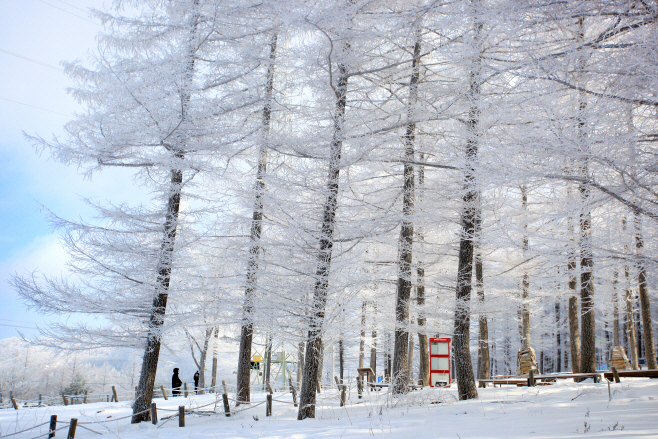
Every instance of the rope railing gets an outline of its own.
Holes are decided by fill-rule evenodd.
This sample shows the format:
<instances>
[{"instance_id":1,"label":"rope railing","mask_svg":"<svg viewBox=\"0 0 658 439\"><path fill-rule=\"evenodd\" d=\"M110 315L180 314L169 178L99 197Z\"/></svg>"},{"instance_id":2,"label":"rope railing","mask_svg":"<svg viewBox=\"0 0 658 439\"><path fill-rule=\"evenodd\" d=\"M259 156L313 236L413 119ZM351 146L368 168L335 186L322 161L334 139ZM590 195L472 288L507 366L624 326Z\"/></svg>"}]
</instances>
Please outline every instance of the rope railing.
<instances>
[{"instance_id":1,"label":"rope railing","mask_svg":"<svg viewBox=\"0 0 658 439\"><path fill-rule=\"evenodd\" d=\"M267 404L267 417L272 415L272 401L288 404L295 404L297 403L281 399L291 391L285 391L277 394L275 399L271 386L266 399L259 401L242 401L237 398L237 392L233 392L236 398L228 398L228 388L236 389L236 385L229 385L223 384L210 387L217 395L212 402L199 405L193 404L189 407L179 406L178 410L163 407L158 410L165 412L179 412L165 417L161 418L161 425L174 418L179 417L179 426L184 426L184 414L190 414L200 416L224 415L229 416ZM151 412L153 423L157 424L157 409L154 402L151 407L142 411L117 418L79 422L73 417L70 423L65 421L59 421L61 427L53 429L57 422L55 414L51 417L49 432L29 439L38 439L63 429L70 425L70 432L75 430L76 426L99 435L104 434L86 426L97 425L116 422ZM5 435L0 435L0 439L12 437L22 433L28 432L48 424L48 421ZM104 393L96 394L88 394L72 395L62 394L62 398L89 398L95 396L110 396ZM40 397L38 401L43 405L47 404L49 400L58 401L59 397ZM160 389L154 389L154 393L165 392L172 389L160 385ZM221 406L220 394L224 399L224 407ZM229 410L228 401L232 402L233 409ZM19 400L23 403L30 402L34 400ZM113 389L113 397L117 395L116 389ZM201 410L211 406L215 407L208 410ZM329 396L321 399L331 399ZM128 401L132 399L122 399Z\"/></svg>"}]
</instances>

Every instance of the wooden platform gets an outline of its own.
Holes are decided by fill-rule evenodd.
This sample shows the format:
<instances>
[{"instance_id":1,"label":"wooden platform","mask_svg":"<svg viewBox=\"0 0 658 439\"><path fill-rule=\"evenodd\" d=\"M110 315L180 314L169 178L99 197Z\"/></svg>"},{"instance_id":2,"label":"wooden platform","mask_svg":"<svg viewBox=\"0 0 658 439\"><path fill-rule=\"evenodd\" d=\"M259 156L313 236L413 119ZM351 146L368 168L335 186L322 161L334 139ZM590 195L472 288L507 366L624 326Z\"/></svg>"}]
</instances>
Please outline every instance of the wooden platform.
<instances>
[{"instance_id":1,"label":"wooden platform","mask_svg":"<svg viewBox=\"0 0 658 439\"><path fill-rule=\"evenodd\" d=\"M614 379L612 371L598 371L594 373L577 373L579 374L568 373L544 375L536 375L534 378L538 385L542 385L549 384L559 379L571 379L578 380L592 378L599 383L603 377L611 381ZM516 385L518 386L527 385L528 379L524 377L495 377L490 379L478 380L479 382L488 383L495 385ZM658 378L658 370L619 370L618 374L620 378L627 377L635 377Z\"/></svg>"}]
</instances>

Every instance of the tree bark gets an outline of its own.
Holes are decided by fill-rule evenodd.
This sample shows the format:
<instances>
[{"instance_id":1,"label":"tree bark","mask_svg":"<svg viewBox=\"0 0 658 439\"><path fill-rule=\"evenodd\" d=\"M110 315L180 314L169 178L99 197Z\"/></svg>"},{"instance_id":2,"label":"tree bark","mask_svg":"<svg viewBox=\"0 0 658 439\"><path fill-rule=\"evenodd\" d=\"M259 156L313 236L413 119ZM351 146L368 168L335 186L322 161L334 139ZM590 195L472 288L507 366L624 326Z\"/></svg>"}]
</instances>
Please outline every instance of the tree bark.
<instances>
[{"instance_id":1,"label":"tree bark","mask_svg":"<svg viewBox=\"0 0 658 439\"><path fill-rule=\"evenodd\" d=\"M658 369L658 365L656 359L656 353L653 334L653 329L647 280L645 262L642 251L643 245L643 240L641 226L641 218L636 212L635 217L635 237L637 257L638 281L638 286L643 333L644 346L645 350L645 357L648 369Z\"/></svg>"},{"instance_id":2,"label":"tree bark","mask_svg":"<svg viewBox=\"0 0 658 439\"><path fill-rule=\"evenodd\" d=\"M218 359L217 355L218 351L218 333L219 329L218 327L214 329L214 333L213 356L212 364L211 379L211 386L213 393L217 393L216 387L217 385L217 371Z\"/></svg>"},{"instance_id":3,"label":"tree bark","mask_svg":"<svg viewBox=\"0 0 658 439\"><path fill-rule=\"evenodd\" d=\"M618 272L616 268L613 271L613 346L620 346L620 342L619 331L620 328L619 323L619 301L617 289L618 279Z\"/></svg>"},{"instance_id":4,"label":"tree bark","mask_svg":"<svg viewBox=\"0 0 658 439\"><path fill-rule=\"evenodd\" d=\"M363 300L361 310L361 327L360 336L359 351L358 368L364 368L365 352L365 339L366 331L365 333L366 321L366 310L367 302ZM360 390L363 390L363 377L359 376L358 379L358 385Z\"/></svg>"},{"instance_id":5,"label":"tree bark","mask_svg":"<svg viewBox=\"0 0 658 439\"><path fill-rule=\"evenodd\" d=\"M375 374L376 376L377 370L377 305L374 301L372 304L373 308L373 312L372 323L373 326L371 334L372 341L371 345L370 356L370 361L369 365Z\"/></svg>"},{"instance_id":6,"label":"tree bark","mask_svg":"<svg viewBox=\"0 0 658 439\"><path fill-rule=\"evenodd\" d=\"M336 96L336 105L334 117L334 133L330 148L329 170L327 180L327 197L325 201L321 229L321 234L317 256L316 281L313 294L310 320L306 346L306 355L303 373L303 378L298 415L298 420L315 417L316 390L318 383L318 372L321 352L322 334L328 290L328 284L334 239L335 219L338 201L340 165L346 104L348 76L347 67L343 64L338 64L338 78L335 90Z\"/></svg>"},{"instance_id":7,"label":"tree bark","mask_svg":"<svg viewBox=\"0 0 658 439\"><path fill-rule=\"evenodd\" d=\"M634 300L633 294L630 285L630 274L628 264L624 268L625 281L626 285L625 294L626 316L626 331L629 347L628 351L630 363L633 370L639 369L639 364L637 350L637 344L635 323ZM622 236L626 236L627 224L626 217L622 217ZM629 249L627 243L624 246L624 253L629 255Z\"/></svg>"},{"instance_id":8,"label":"tree bark","mask_svg":"<svg viewBox=\"0 0 658 439\"><path fill-rule=\"evenodd\" d=\"M453 347L455 370L458 388L459 399L464 400L478 398L470 352L470 301L471 297L473 262L475 227L481 216L481 212L477 203L477 188L475 164L478 155L480 123L480 110L477 103L480 93L480 69L481 59L479 53L474 60L475 67L470 76L470 86L469 93L471 105L469 109L467 125L467 136L465 156L464 187L463 204L460 222L461 226L454 321ZM480 39L483 26L476 14L474 14L475 45L480 50Z\"/></svg>"},{"instance_id":9,"label":"tree bark","mask_svg":"<svg viewBox=\"0 0 658 439\"><path fill-rule=\"evenodd\" d=\"M528 298L529 296L529 276L526 270L522 277L522 295L521 299L522 315L522 331L521 342L522 348L530 348L531 344L530 333L530 318ZM523 252L525 258L529 249L529 239L527 233L527 220L524 221ZM527 204L527 190L525 186L521 186L522 205L523 211L527 214L528 205Z\"/></svg>"},{"instance_id":10,"label":"tree bark","mask_svg":"<svg viewBox=\"0 0 658 439\"><path fill-rule=\"evenodd\" d=\"M415 198L414 169L412 164L415 160L414 144L416 127L414 111L418 97L418 88L421 45L420 34L420 27L416 24L414 28L415 37L414 52L414 58L412 62L412 72L409 87L410 93L407 108L407 122L404 140L405 149L404 154L405 161L403 171L404 180L403 189L402 222L398 244L398 273L396 297L396 325L395 330L392 387L393 394L400 394L408 392L409 374L408 362L409 334L408 330L409 312L409 305L411 296L412 282L413 230L413 218Z\"/></svg>"},{"instance_id":11,"label":"tree bark","mask_svg":"<svg viewBox=\"0 0 658 439\"><path fill-rule=\"evenodd\" d=\"M478 346L478 379L482 380L490 378L490 360L488 326L487 316L484 311L485 301L485 294L483 282L483 270L481 253L479 247L475 255L475 265L476 291L478 296L480 308L480 312L478 324L479 325ZM479 387L486 387L486 383L480 382Z\"/></svg>"},{"instance_id":12,"label":"tree bark","mask_svg":"<svg viewBox=\"0 0 658 439\"><path fill-rule=\"evenodd\" d=\"M139 423L143 421L150 421L150 407L152 400L161 344L161 331L164 321L171 275L173 256L180 204L182 179L183 175L182 170L171 170L171 186L164 227L164 234L161 246L157 273L156 290L149 319L147 339L138 386L137 395L133 407L132 423ZM182 160L182 155L178 158Z\"/></svg>"},{"instance_id":13,"label":"tree bark","mask_svg":"<svg viewBox=\"0 0 658 439\"><path fill-rule=\"evenodd\" d=\"M269 132L271 120L271 113L273 98L274 68L276 56L277 34L273 34L270 43L269 63L268 67L265 94L265 103L262 114L263 141L259 149L258 164L254 193L255 197L250 234L250 245L247 266L245 294L244 301L238 362L236 399L238 400L237 405L241 402L250 402L251 356L254 324L253 309L257 283L258 265L261 249L260 242L262 230L263 212L263 200L265 193L265 178L267 170Z\"/></svg>"}]
</instances>

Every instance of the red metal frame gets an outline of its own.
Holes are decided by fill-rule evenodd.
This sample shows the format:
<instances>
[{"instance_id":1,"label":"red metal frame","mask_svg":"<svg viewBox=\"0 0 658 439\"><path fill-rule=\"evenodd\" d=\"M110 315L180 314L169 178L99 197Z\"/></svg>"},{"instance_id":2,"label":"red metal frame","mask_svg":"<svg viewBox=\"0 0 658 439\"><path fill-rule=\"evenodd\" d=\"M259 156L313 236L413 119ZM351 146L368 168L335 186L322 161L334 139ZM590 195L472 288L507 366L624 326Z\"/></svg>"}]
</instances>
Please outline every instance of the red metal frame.
<instances>
[{"instance_id":1,"label":"red metal frame","mask_svg":"<svg viewBox=\"0 0 658 439\"><path fill-rule=\"evenodd\" d=\"M451 338L429 338L429 348L430 356L429 360L430 374L430 386L434 388L436 383L432 379L433 373L447 374L447 387L451 387L451 372L450 368L452 363L451 362ZM432 358L448 358L448 369L432 369ZM432 343L447 343L448 347L447 354L432 354Z\"/></svg>"}]
</instances>

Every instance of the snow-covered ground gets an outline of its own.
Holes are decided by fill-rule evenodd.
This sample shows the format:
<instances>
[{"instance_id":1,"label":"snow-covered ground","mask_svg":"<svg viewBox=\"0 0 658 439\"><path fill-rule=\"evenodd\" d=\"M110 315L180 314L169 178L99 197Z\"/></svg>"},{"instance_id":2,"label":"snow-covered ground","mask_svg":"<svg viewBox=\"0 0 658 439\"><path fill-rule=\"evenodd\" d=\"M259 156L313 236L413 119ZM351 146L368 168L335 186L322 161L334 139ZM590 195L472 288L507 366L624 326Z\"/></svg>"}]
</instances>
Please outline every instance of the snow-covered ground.
<instances>
[{"instance_id":1,"label":"snow-covered ground","mask_svg":"<svg viewBox=\"0 0 658 439\"><path fill-rule=\"evenodd\" d=\"M589 380L582 383L559 382L553 385L530 388L509 386L479 389L480 399L460 402L456 400L456 388L417 390L404 397L395 399L385 392L374 392L361 399L352 390L346 408L339 407L338 393L331 388L318 395L317 419L296 420L297 409L291 404L291 395L274 394L273 416L265 417L265 404L235 413L229 418L224 417L221 400L217 400L217 414L204 415L186 414L186 427L179 429L177 418L163 419L184 403L189 410L215 401L215 395L199 395L186 398L155 399L158 409L168 409L173 411L159 410L157 427L149 423L130 425L130 418L112 421L130 414L130 402L89 404L85 405L11 409L0 410L1 437L49 420L51 414L57 414L59 422L75 417L83 425L108 437L129 439L182 438L344 438L387 437L409 439L432 438L570 438L581 437L658 438L658 380L644 379L624 379L621 384L593 383ZM47 432L47 424L39 428L10 437L17 439L31 439ZM99 435L79 427L75 438L91 438ZM66 438L67 429L57 431L56 438ZM254 401L265 400L265 394L256 394ZM212 410L215 406L209 405L198 410ZM99 421L108 421L101 424L85 424Z\"/></svg>"}]
</instances>

